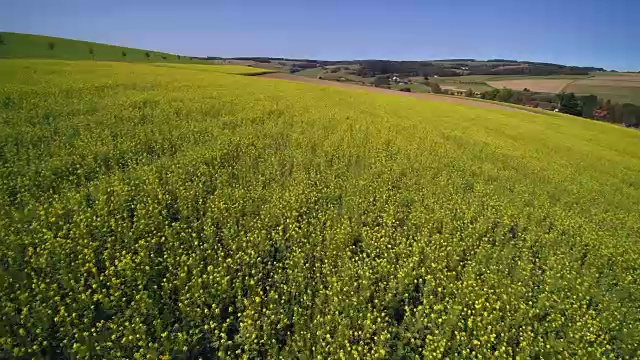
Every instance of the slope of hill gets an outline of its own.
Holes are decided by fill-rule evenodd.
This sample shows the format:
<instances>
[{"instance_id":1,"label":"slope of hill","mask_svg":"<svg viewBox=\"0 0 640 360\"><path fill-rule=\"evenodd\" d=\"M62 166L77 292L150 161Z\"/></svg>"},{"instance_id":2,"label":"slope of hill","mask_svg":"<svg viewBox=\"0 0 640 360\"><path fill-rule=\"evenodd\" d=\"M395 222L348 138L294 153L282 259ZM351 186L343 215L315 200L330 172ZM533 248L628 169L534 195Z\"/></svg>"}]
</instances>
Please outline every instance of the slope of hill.
<instances>
[{"instance_id":1,"label":"slope of hill","mask_svg":"<svg viewBox=\"0 0 640 360\"><path fill-rule=\"evenodd\" d=\"M0 60L0 358L66 357L127 358L341 358L631 358L640 352L640 239L640 132L563 115L549 116L481 108L261 78L138 63L20 60Z\"/></svg>"},{"instance_id":2,"label":"slope of hill","mask_svg":"<svg viewBox=\"0 0 640 360\"><path fill-rule=\"evenodd\" d=\"M0 58L41 58L75 60L99 60L122 61L183 61L187 62L192 61L189 57L183 57L178 55L148 50L137 49L70 39L28 34L5 32L0 32Z\"/></svg>"},{"instance_id":3,"label":"slope of hill","mask_svg":"<svg viewBox=\"0 0 640 360\"><path fill-rule=\"evenodd\" d=\"M592 94L597 96L602 99L608 100L621 103L632 103L640 106L640 74L634 73L618 73L616 74L602 74L586 79L581 79L573 82L567 86L564 90L582 94Z\"/></svg>"}]
</instances>

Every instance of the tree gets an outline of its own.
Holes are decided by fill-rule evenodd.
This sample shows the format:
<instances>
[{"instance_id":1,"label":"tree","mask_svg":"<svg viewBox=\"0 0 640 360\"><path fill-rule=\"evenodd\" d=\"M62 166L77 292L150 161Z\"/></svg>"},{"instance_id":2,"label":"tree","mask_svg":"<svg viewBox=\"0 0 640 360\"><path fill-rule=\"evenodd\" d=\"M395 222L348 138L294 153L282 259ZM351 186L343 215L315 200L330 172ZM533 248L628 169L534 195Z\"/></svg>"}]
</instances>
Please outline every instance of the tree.
<instances>
[{"instance_id":1,"label":"tree","mask_svg":"<svg viewBox=\"0 0 640 360\"><path fill-rule=\"evenodd\" d=\"M513 91L513 93L511 97L510 97L508 101L509 103L518 104L524 104L525 102L524 94L526 94L525 92Z\"/></svg>"},{"instance_id":2,"label":"tree","mask_svg":"<svg viewBox=\"0 0 640 360\"><path fill-rule=\"evenodd\" d=\"M493 90L483 92L481 95L482 100L483 99L490 100L495 100L499 92L499 90L497 89L491 89Z\"/></svg>"},{"instance_id":3,"label":"tree","mask_svg":"<svg viewBox=\"0 0 640 360\"><path fill-rule=\"evenodd\" d=\"M50 42L48 43L48 47L50 50L54 50L56 45L55 44L54 42Z\"/></svg>"},{"instance_id":4,"label":"tree","mask_svg":"<svg viewBox=\"0 0 640 360\"><path fill-rule=\"evenodd\" d=\"M632 127L636 127L638 124L637 120L638 120L640 113L640 108L630 103L622 104L622 122L628 126Z\"/></svg>"},{"instance_id":5,"label":"tree","mask_svg":"<svg viewBox=\"0 0 640 360\"><path fill-rule=\"evenodd\" d=\"M595 95L584 95L578 97L582 110L582 114L580 114L584 117L593 117L594 110L598 107L598 97Z\"/></svg>"},{"instance_id":6,"label":"tree","mask_svg":"<svg viewBox=\"0 0 640 360\"><path fill-rule=\"evenodd\" d=\"M122 51L122 57L126 57L127 55L126 51Z\"/></svg>"},{"instance_id":7,"label":"tree","mask_svg":"<svg viewBox=\"0 0 640 360\"><path fill-rule=\"evenodd\" d=\"M475 95L475 91L474 93L473 89L469 88L465 93L465 96L468 97L474 97Z\"/></svg>"},{"instance_id":8,"label":"tree","mask_svg":"<svg viewBox=\"0 0 640 360\"><path fill-rule=\"evenodd\" d=\"M176 55L177 60L181 60L181 56L180 55Z\"/></svg>"},{"instance_id":9,"label":"tree","mask_svg":"<svg viewBox=\"0 0 640 360\"><path fill-rule=\"evenodd\" d=\"M617 103L612 103L610 107L608 120L611 122L616 123L622 123L623 121L623 112L622 105Z\"/></svg>"},{"instance_id":10,"label":"tree","mask_svg":"<svg viewBox=\"0 0 640 360\"><path fill-rule=\"evenodd\" d=\"M521 94L521 102L519 103L526 105L532 102L531 99L532 101L533 94L529 91L523 91ZM529 89L524 89L527 90Z\"/></svg>"},{"instance_id":11,"label":"tree","mask_svg":"<svg viewBox=\"0 0 640 360\"><path fill-rule=\"evenodd\" d=\"M375 86L389 85L389 79L388 77L383 75L379 75L374 79L373 84Z\"/></svg>"},{"instance_id":12,"label":"tree","mask_svg":"<svg viewBox=\"0 0 640 360\"><path fill-rule=\"evenodd\" d=\"M95 53L93 47L89 47L89 53L93 58Z\"/></svg>"},{"instance_id":13,"label":"tree","mask_svg":"<svg viewBox=\"0 0 640 360\"><path fill-rule=\"evenodd\" d=\"M432 92L436 94L442 94L443 92L443 91L439 84L434 82L430 82L430 87Z\"/></svg>"},{"instance_id":14,"label":"tree","mask_svg":"<svg viewBox=\"0 0 640 360\"><path fill-rule=\"evenodd\" d=\"M560 112L576 116L582 116L582 108L578 99L574 93L563 93L558 94L558 108Z\"/></svg>"},{"instance_id":15,"label":"tree","mask_svg":"<svg viewBox=\"0 0 640 360\"><path fill-rule=\"evenodd\" d=\"M145 52L145 56L147 59L148 61L150 57L151 56L149 52Z\"/></svg>"},{"instance_id":16,"label":"tree","mask_svg":"<svg viewBox=\"0 0 640 360\"><path fill-rule=\"evenodd\" d=\"M0 45L6 45L4 38L2 34L0 34Z\"/></svg>"},{"instance_id":17,"label":"tree","mask_svg":"<svg viewBox=\"0 0 640 360\"><path fill-rule=\"evenodd\" d=\"M509 102L511 98L515 95L514 94L513 90L505 88L504 88L500 90L499 91L495 99L496 101L505 102Z\"/></svg>"}]
</instances>

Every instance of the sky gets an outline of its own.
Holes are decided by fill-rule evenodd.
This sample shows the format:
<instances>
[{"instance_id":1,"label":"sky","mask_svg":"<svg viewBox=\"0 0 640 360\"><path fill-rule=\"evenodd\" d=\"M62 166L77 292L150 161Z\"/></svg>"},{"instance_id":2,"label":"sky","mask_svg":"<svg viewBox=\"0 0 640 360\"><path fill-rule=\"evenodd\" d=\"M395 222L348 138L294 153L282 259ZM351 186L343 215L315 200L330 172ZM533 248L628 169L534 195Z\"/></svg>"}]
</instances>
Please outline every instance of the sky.
<instances>
[{"instance_id":1,"label":"sky","mask_svg":"<svg viewBox=\"0 0 640 360\"><path fill-rule=\"evenodd\" d=\"M570 65L603 67L609 69L640 71L640 0L538 0L534 1L500 0L483 1L473 0L386 0L286 0L282 1L236 0L2 0L0 4L0 31L8 31L57 36L193 56L263 56L333 60L366 59L419 60L454 58L484 59L498 58L550 62Z\"/></svg>"}]
</instances>

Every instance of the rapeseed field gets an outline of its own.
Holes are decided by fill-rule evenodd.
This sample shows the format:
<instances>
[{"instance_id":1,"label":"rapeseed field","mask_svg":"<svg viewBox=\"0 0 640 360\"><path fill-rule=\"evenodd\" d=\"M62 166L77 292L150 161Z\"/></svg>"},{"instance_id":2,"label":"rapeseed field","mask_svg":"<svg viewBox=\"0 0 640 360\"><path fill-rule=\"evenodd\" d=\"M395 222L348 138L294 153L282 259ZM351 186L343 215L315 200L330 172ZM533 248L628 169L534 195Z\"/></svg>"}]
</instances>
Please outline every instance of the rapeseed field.
<instances>
[{"instance_id":1,"label":"rapeseed field","mask_svg":"<svg viewBox=\"0 0 640 360\"><path fill-rule=\"evenodd\" d=\"M640 132L584 119L481 108L187 68L128 63L0 60L0 358L346 358L634 358L640 350Z\"/></svg>"}]
</instances>

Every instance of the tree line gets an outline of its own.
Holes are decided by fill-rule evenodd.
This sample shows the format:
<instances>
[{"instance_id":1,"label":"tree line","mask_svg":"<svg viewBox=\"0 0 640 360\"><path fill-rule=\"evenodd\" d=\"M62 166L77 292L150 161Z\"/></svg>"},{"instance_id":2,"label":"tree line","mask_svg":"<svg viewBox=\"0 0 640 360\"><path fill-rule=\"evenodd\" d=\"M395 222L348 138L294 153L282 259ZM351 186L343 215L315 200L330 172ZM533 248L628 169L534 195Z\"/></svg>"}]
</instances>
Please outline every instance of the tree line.
<instances>
[{"instance_id":1,"label":"tree line","mask_svg":"<svg viewBox=\"0 0 640 360\"><path fill-rule=\"evenodd\" d=\"M509 103L555 111L576 116L619 124L629 127L640 128L640 106L629 103L619 103L599 98L594 95L577 95L571 92L567 93L563 92L558 94L538 93L526 89L519 91L503 88L505 89L494 89L480 93L480 98L490 100ZM473 92L471 91L466 93L473 96Z\"/></svg>"}]
</instances>

